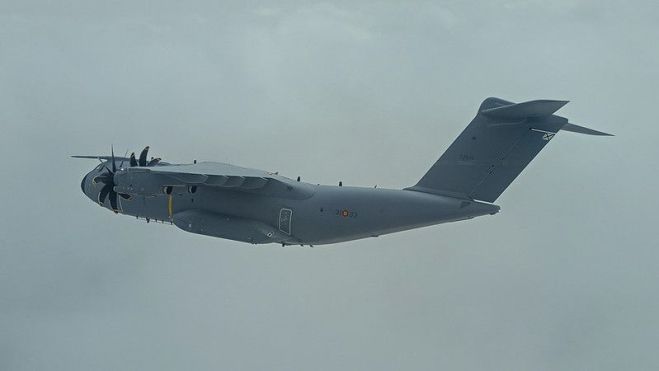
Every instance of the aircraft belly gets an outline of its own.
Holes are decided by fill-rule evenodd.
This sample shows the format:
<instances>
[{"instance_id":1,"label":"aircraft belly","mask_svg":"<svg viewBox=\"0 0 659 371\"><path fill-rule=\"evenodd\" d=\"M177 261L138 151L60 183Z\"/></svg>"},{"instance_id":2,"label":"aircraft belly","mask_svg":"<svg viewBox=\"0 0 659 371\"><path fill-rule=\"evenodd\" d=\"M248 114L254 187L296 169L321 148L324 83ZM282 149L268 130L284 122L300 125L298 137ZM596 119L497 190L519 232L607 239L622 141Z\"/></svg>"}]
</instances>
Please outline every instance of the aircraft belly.
<instances>
[{"instance_id":1,"label":"aircraft belly","mask_svg":"<svg viewBox=\"0 0 659 371\"><path fill-rule=\"evenodd\" d=\"M310 204L304 206L305 213L298 212L298 218L295 222L296 237L308 244L325 244L376 236L421 227L465 219L497 212L499 206L412 191L343 187L347 189L330 188L317 192L315 196L306 202Z\"/></svg>"},{"instance_id":2,"label":"aircraft belly","mask_svg":"<svg viewBox=\"0 0 659 371\"><path fill-rule=\"evenodd\" d=\"M260 221L196 210L188 210L174 214L173 219L173 223L178 227L188 232L216 237L255 244L272 243L292 242L290 237L281 233L274 228Z\"/></svg>"},{"instance_id":3,"label":"aircraft belly","mask_svg":"<svg viewBox=\"0 0 659 371\"><path fill-rule=\"evenodd\" d=\"M348 187L321 187L311 198L300 200L263 196L227 190L212 190L201 188L192 194L183 189L175 189L170 196L163 194L152 197L137 196L130 200L122 201L123 213L157 220L170 221L181 229L194 233L256 244L265 243L304 244L317 245L351 240L375 236L493 213L499 210L497 206L414 191Z\"/></svg>"}]
</instances>

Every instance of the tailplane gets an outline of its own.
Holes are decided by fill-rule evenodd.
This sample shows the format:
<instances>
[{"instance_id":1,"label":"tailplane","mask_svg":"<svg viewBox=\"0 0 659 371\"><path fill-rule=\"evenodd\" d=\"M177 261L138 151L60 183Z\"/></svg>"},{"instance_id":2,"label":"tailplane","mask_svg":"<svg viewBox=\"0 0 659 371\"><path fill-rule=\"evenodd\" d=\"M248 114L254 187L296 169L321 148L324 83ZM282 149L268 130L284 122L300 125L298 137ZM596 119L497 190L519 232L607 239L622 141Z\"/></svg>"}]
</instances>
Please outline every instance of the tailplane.
<instances>
[{"instance_id":1,"label":"tailplane","mask_svg":"<svg viewBox=\"0 0 659 371\"><path fill-rule=\"evenodd\" d=\"M553 114L569 102L557 100L535 100L517 104L496 98L487 98L481 105L476 116L461 134L416 185L407 189L417 191L490 202L494 202L559 130L592 135L611 135L569 123L567 119Z\"/></svg>"}]
</instances>

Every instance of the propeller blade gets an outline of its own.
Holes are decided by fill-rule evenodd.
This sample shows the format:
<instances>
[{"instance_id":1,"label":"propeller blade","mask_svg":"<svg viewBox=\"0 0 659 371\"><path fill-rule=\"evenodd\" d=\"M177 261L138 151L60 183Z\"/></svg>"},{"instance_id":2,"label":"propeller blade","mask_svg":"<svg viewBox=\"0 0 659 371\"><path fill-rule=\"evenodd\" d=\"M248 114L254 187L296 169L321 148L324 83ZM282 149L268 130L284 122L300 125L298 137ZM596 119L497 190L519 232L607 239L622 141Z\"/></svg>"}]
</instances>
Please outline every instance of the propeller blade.
<instances>
[{"instance_id":1,"label":"propeller blade","mask_svg":"<svg viewBox=\"0 0 659 371\"><path fill-rule=\"evenodd\" d=\"M131 167L138 166L138 163L135 156L135 153L133 152L130 157L130 165Z\"/></svg>"},{"instance_id":2,"label":"propeller blade","mask_svg":"<svg viewBox=\"0 0 659 371\"><path fill-rule=\"evenodd\" d=\"M123 165L126 159L127 152L127 150L125 154L121 159L121 161L119 167L121 169L123 169Z\"/></svg>"},{"instance_id":3,"label":"propeller blade","mask_svg":"<svg viewBox=\"0 0 659 371\"><path fill-rule=\"evenodd\" d=\"M111 207L113 211L117 212L118 209L117 204L117 193L113 191L112 190L109 194L109 198Z\"/></svg>"},{"instance_id":4,"label":"propeller blade","mask_svg":"<svg viewBox=\"0 0 659 371\"><path fill-rule=\"evenodd\" d=\"M111 153L112 169L112 173L115 173L116 171L116 166L114 154L113 150L113 146L111 146Z\"/></svg>"},{"instance_id":5,"label":"propeller blade","mask_svg":"<svg viewBox=\"0 0 659 371\"><path fill-rule=\"evenodd\" d=\"M101 190L99 194L98 199L99 204L103 204L104 203L107 196L111 191L113 187L113 185L111 184L106 184Z\"/></svg>"},{"instance_id":6,"label":"propeller blade","mask_svg":"<svg viewBox=\"0 0 659 371\"><path fill-rule=\"evenodd\" d=\"M141 153L139 157L139 166L146 166L147 164L147 155L149 150L149 146L146 146Z\"/></svg>"},{"instance_id":7,"label":"propeller blade","mask_svg":"<svg viewBox=\"0 0 659 371\"><path fill-rule=\"evenodd\" d=\"M153 166L160 162L161 160L161 158L155 158L151 160L147 163L147 166Z\"/></svg>"}]
</instances>

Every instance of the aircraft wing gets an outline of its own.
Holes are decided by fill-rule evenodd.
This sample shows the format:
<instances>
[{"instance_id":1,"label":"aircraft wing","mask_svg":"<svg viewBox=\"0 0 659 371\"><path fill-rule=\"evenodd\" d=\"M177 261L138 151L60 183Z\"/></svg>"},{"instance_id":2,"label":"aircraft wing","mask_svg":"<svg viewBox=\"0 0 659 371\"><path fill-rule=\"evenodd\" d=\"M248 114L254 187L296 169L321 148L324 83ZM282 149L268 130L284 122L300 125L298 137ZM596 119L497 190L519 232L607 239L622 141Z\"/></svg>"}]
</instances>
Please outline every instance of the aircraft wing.
<instances>
[{"instance_id":1,"label":"aircraft wing","mask_svg":"<svg viewBox=\"0 0 659 371\"><path fill-rule=\"evenodd\" d=\"M251 169L223 163L213 162L202 162L195 164L173 165L147 167L136 167L128 168L124 173L116 175L116 191L122 193L152 195L162 191L162 187L173 186L201 186L214 187L262 194L270 196L286 198L309 198L313 193L313 187L306 184L297 182L277 174L255 169ZM132 184L139 184L141 189L135 189Z\"/></svg>"},{"instance_id":2,"label":"aircraft wing","mask_svg":"<svg viewBox=\"0 0 659 371\"><path fill-rule=\"evenodd\" d=\"M153 174L159 174L178 181L187 185L204 185L220 187L254 189L261 188L266 185L269 181L274 179L272 174L259 170L244 168L228 164L213 162L202 162L196 164L176 165L162 166L145 169L141 168L134 168L129 170L139 171L146 170Z\"/></svg>"}]
</instances>

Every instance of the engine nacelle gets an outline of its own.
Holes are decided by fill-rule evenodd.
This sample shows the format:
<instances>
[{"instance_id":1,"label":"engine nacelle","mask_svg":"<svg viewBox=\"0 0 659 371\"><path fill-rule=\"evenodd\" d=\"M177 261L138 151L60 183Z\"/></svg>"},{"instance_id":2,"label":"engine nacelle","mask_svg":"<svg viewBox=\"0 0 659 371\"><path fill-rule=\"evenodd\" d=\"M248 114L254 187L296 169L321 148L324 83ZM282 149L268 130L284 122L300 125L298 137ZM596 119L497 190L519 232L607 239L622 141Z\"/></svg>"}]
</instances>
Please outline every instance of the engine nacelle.
<instances>
[{"instance_id":1,"label":"engine nacelle","mask_svg":"<svg viewBox=\"0 0 659 371\"><path fill-rule=\"evenodd\" d=\"M165 190L169 189L173 186L181 185L172 178L152 173L147 170L143 170L138 168L134 168L117 172L114 177L115 191L119 193L150 197L162 194Z\"/></svg>"}]
</instances>

